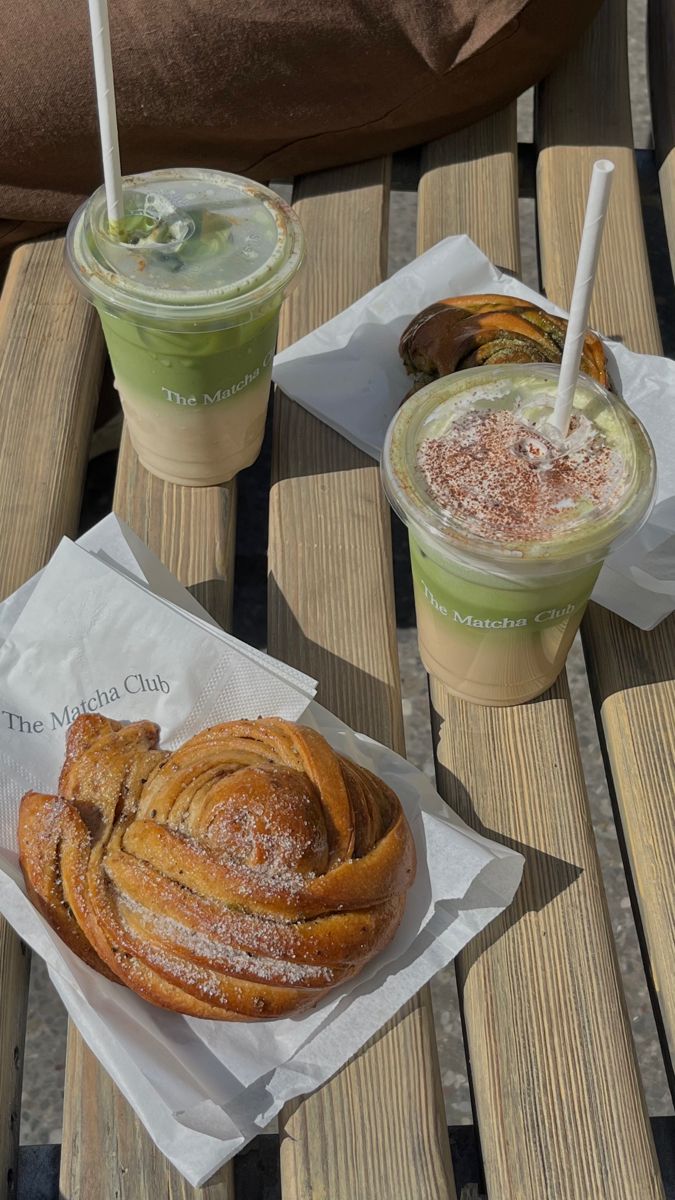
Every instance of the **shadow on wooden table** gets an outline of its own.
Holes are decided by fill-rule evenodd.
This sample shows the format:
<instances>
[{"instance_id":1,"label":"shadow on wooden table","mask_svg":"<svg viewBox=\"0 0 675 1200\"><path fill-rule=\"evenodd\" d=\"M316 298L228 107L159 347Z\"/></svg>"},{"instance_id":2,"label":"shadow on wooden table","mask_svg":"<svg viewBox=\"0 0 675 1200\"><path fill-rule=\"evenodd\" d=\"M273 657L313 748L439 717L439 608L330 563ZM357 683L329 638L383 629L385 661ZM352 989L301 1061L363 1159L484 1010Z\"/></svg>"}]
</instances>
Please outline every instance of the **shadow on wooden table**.
<instances>
[{"instance_id":1,"label":"shadow on wooden table","mask_svg":"<svg viewBox=\"0 0 675 1200\"><path fill-rule=\"evenodd\" d=\"M401 752L404 744L396 650L395 643L386 656L381 651L380 638L373 636L373 659L382 672L381 678L371 674L349 661L351 636L349 629L338 631L343 644L343 654L337 654L308 637L273 575L268 576L269 652L308 674L318 682L316 699L351 727ZM336 635L327 613L325 626L327 639ZM392 626L391 636L395 639L396 633Z\"/></svg>"},{"instance_id":2,"label":"shadow on wooden table","mask_svg":"<svg viewBox=\"0 0 675 1200\"><path fill-rule=\"evenodd\" d=\"M671 615L647 633L599 605L592 603L581 627L590 685L596 707L612 696L642 687L654 688L656 684L670 684L675 678L675 616ZM602 690L598 684L599 664L587 651L589 633L597 641L601 640L605 650L602 661Z\"/></svg>"},{"instance_id":3,"label":"shadow on wooden table","mask_svg":"<svg viewBox=\"0 0 675 1200\"><path fill-rule=\"evenodd\" d=\"M472 797L457 776L440 762L438 751L443 719L431 704L431 715L438 790L450 807L481 836L506 846L522 855L525 861L522 881L510 906L477 936L476 942L480 944L480 953L492 946L528 913L541 911L576 882L583 872L582 867L552 855L485 825L478 815Z\"/></svg>"}]
</instances>

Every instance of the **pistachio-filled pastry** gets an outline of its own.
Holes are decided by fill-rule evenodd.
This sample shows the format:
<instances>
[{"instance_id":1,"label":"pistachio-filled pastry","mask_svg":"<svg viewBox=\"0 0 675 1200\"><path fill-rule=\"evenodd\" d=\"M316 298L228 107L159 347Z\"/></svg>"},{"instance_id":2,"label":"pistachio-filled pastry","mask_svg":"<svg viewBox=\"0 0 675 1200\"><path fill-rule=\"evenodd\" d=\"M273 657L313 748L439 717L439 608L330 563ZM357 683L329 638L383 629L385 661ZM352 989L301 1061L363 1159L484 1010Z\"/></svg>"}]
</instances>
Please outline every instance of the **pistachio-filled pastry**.
<instances>
[{"instance_id":1,"label":"pistachio-filled pastry","mask_svg":"<svg viewBox=\"0 0 675 1200\"><path fill-rule=\"evenodd\" d=\"M548 313L532 302L514 297L494 294L478 294L444 299L425 308L409 324L401 337L399 349L406 371L415 379L411 394L433 380L460 370L487 364L510 363L560 363L567 327L567 320ZM580 369L606 388L611 387L607 371L607 360L601 340L589 331L585 338Z\"/></svg>"}]
</instances>

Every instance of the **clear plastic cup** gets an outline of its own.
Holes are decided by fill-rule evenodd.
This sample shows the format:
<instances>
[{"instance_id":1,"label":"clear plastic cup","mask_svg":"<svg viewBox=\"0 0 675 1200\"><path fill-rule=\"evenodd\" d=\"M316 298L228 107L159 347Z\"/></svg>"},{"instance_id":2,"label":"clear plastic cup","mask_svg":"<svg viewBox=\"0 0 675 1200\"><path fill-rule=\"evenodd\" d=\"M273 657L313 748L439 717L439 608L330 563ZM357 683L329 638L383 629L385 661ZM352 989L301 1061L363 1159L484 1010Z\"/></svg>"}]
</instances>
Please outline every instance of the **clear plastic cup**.
<instances>
[{"instance_id":1,"label":"clear plastic cup","mask_svg":"<svg viewBox=\"0 0 675 1200\"><path fill-rule=\"evenodd\" d=\"M123 180L125 214L120 241L109 234L104 188L99 189L73 216L67 234L66 261L73 280L99 314L132 442L144 467L160 477L179 484L207 485L225 482L256 459L264 432L280 306L303 259L304 241L300 224L292 209L270 189L239 176L211 170L180 168L150 172Z\"/></svg>"},{"instance_id":2,"label":"clear plastic cup","mask_svg":"<svg viewBox=\"0 0 675 1200\"><path fill-rule=\"evenodd\" d=\"M561 670L606 555L638 530L652 507L655 484L655 457L645 429L623 401L583 375L578 378L570 436L563 440L550 424L559 370L554 366L509 364L461 371L427 385L404 403L389 426L382 458L383 483L391 505L408 527L421 658L427 670L461 698L487 705L508 705L530 700L548 689Z\"/></svg>"}]
</instances>

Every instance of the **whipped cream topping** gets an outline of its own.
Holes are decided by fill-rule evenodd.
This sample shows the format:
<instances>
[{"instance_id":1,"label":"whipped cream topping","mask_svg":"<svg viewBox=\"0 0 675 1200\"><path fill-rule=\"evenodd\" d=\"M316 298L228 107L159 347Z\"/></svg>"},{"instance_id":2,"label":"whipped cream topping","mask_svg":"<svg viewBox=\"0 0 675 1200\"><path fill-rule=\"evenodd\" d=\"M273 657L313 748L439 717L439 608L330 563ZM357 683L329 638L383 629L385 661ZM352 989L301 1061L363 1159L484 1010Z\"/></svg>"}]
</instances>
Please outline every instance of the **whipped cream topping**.
<instances>
[{"instance_id":1,"label":"whipped cream topping","mask_svg":"<svg viewBox=\"0 0 675 1200\"><path fill-rule=\"evenodd\" d=\"M564 440L548 419L549 405L530 400L516 404L512 410L496 407L483 408L455 407L449 419L435 422L433 434L420 443L416 460L431 498L448 518L464 527L468 534L504 543L548 541L576 527L581 516L586 521L590 512L606 513L621 491L623 457L581 412L573 416L568 437Z\"/></svg>"}]
</instances>

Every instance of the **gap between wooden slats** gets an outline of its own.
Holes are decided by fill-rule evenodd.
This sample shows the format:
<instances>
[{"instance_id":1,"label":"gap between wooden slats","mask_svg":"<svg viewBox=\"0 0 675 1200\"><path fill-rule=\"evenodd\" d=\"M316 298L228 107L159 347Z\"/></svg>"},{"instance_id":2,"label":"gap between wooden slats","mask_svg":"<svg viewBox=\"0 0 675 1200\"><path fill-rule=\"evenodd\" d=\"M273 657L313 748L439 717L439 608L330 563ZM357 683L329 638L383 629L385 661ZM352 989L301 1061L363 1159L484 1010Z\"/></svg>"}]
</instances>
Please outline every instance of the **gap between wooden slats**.
<instances>
[{"instance_id":1,"label":"gap between wooden slats","mask_svg":"<svg viewBox=\"0 0 675 1200\"><path fill-rule=\"evenodd\" d=\"M640 351L658 355L661 347L643 231L637 175L632 149L623 0L609 0L581 49L539 90L537 136L541 149L538 176L538 211L543 283L549 296L562 305L568 304L573 281L575 249L580 235L584 193L594 157L612 158L617 167L590 318L593 325ZM675 782L675 618L671 617L647 634L592 604L582 629L595 707L599 714L639 909L638 915L652 977L656 1016L672 1066L675 1043L675 825L672 814ZM575 99L566 109L560 105L563 93ZM608 43L615 49L612 60L605 55Z\"/></svg>"},{"instance_id":2,"label":"gap between wooden slats","mask_svg":"<svg viewBox=\"0 0 675 1200\"><path fill-rule=\"evenodd\" d=\"M524 879L513 906L458 957L458 972L488 1193L493 1200L576 1200L582 1197L624 1200L661 1196L615 956L588 808L565 674L541 700L510 709L486 709L456 700L435 680L430 687L435 732L438 786L446 799L472 826L522 851L527 859ZM419 202L419 250L450 233L468 232L497 262L517 270L516 143L514 109L431 148L424 157Z\"/></svg>"},{"instance_id":3,"label":"gap between wooden slats","mask_svg":"<svg viewBox=\"0 0 675 1200\"><path fill-rule=\"evenodd\" d=\"M315 675L320 680L319 699L349 723L402 751L403 747L392 578L389 515L380 489L377 465L293 403L279 395L275 413L274 483L270 503L269 651ZM286 1200L454 1200L454 1193L429 994L426 988L323 1088L286 1106L280 1119L282 1191ZM296 187L295 203L306 230L309 250L306 273L282 315L281 344L287 344L334 314L380 280L384 270L389 164L379 161L307 178Z\"/></svg>"},{"instance_id":4,"label":"gap between wooden slats","mask_svg":"<svg viewBox=\"0 0 675 1200\"><path fill-rule=\"evenodd\" d=\"M4 919L0 917L0 1183L5 1187L7 1200L15 1200L16 1195L23 1061L30 962L30 952Z\"/></svg>"},{"instance_id":5,"label":"gap between wooden slats","mask_svg":"<svg viewBox=\"0 0 675 1200\"><path fill-rule=\"evenodd\" d=\"M673 84L673 64L675 60L675 6L672 0L648 0L648 60L653 131L664 216L667 232L672 267L675 275L675 88Z\"/></svg>"},{"instance_id":6,"label":"gap between wooden slats","mask_svg":"<svg viewBox=\"0 0 675 1200\"><path fill-rule=\"evenodd\" d=\"M103 359L102 343L91 311L68 284L63 268L63 243L61 239L22 246L12 256L0 302L0 543L2 550L0 593L4 597L42 567L63 534L75 534ZM16 1195L21 1086L30 955L0 917L0 1189L10 1199Z\"/></svg>"},{"instance_id":7,"label":"gap between wooden slats","mask_svg":"<svg viewBox=\"0 0 675 1200\"><path fill-rule=\"evenodd\" d=\"M234 1200L233 1165L228 1163L205 1187L196 1189L189 1185L155 1146L140 1121L71 1023L68 1032L60 1188L62 1200L151 1200ZM231 615L234 562L236 487L186 488L169 484L149 474L140 464L125 431L122 442L113 508L223 625L228 625Z\"/></svg>"}]
</instances>

